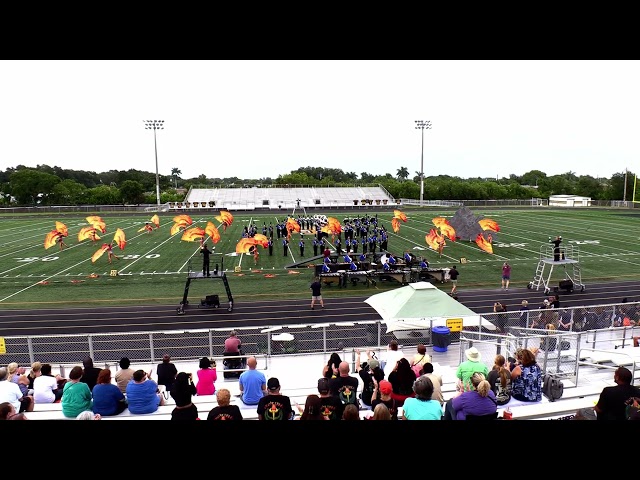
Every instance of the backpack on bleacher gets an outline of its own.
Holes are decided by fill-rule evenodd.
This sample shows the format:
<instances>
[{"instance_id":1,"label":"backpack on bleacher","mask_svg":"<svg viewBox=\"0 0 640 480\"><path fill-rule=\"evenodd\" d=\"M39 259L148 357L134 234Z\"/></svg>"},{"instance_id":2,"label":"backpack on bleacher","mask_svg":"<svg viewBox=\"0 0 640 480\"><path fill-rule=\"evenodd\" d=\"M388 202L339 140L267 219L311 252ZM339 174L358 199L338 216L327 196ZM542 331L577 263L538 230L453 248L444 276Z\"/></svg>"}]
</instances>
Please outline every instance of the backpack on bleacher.
<instances>
[{"instance_id":1,"label":"backpack on bleacher","mask_svg":"<svg viewBox=\"0 0 640 480\"><path fill-rule=\"evenodd\" d=\"M563 393L564 386L562 381L548 374L544 374L543 380L542 393L552 402L562 397Z\"/></svg>"}]
</instances>

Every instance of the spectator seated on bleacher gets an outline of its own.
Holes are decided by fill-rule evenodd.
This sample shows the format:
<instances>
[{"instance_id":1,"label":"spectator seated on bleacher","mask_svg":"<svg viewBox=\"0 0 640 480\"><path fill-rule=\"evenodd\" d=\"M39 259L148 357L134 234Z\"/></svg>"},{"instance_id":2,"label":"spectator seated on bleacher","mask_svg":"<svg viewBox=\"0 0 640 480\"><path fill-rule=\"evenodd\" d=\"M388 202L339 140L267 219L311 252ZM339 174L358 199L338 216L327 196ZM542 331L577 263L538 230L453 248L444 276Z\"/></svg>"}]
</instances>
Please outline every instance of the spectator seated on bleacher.
<instances>
[{"instance_id":1,"label":"spectator seated on bleacher","mask_svg":"<svg viewBox=\"0 0 640 480\"><path fill-rule=\"evenodd\" d=\"M511 372L512 389L511 394L514 399L525 402L540 402L542 399L542 394L543 374L541 369L536 360L535 353L528 349L518 349L516 352L516 363Z\"/></svg>"},{"instance_id":2,"label":"spectator seated on bleacher","mask_svg":"<svg viewBox=\"0 0 640 480\"><path fill-rule=\"evenodd\" d=\"M318 391L321 402L321 408L324 416L330 420L341 420L340 413L342 409L342 403L338 397L331 395L330 388L330 379L323 377L318 379L317 386Z\"/></svg>"},{"instance_id":3,"label":"spectator seated on bleacher","mask_svg":"<svg viewBox=\"0 0 640 480\"><path fill-rule=\"evenodd\" d=\"M378 404L382 403L386 405L391 415L391 420L398 420L398 408L401 406L398 401L392 398L393 388L390 382L386 380L382 380L379 382L375 382L374 392L373 392L371 405L372 411Z\"/></svg>"},{"instance_id":4,"label":"spectator seated on bleacher","mask_svg":"<svg viewBox=\"0 0 640 480\"><path fill-rule=\"evenodd\" d=\"M498 406L506 405L511 399L511 373L506 366L506 360L504 356L499 354L494 357L494 364L488 375L487 379L495 395Z\"/></svg>"},{"instance_id":5,"label":"spectator seated on bleacher","mask_svg":"<svg viewBox=\"0 0 640 480\"><path fill-rule=\"evenodd\" d=\"M240 375L239 380L240 397L244 404L249 405L257 405L262 397L267 394L266 378L263 372L256 370L257 364L257 360L253 355L247 358L247 364L248 370L245 371Z\"/></svg>"},{"instance_id":6,"label":"spectator seated on bleacher","mask_svg":"<svg viewBox=\"0 0 640 480\"><path fill-rule=\"evenodd\" d=\"M416 348L417 352L413 357L410 363L412 368L418 378L421 375L420 371L422 370L422 366L427 363L431 362L431 357L426 352L426 346L423 344L418 344Z\"/></svg>"},{"instance_id":7,"label":"spectator seated on bleacher","mask_svg":"<svg viewBox=\"0 0 640 480\"><path fill-rule=\"evenodd\" d=\"M62 413L67 418L75 418L82 412L86 410L92 410L93 402L91 391L88 385L81 381L83 372L83 368L79 366L74 366L70 372L68 380L65 384L63 391L62 402Z\"/></svg>"},{"instance_id":8,"label":"spectator seated on bleacher","mask_svg":"<svg viewBox=\"0 0 640 480\"><path fill-rule=\"evenodd\" d=\"M467 390L470 383L470 379L474 372L481 372L486 378L488 375L488 367L481 360L481 355L476 347L471 347L464 352L467 359L458 365L456 372L458 391L462 391Z\"/></svg>"},{"instance_id":9,"label":"spectator seated on bleacher","mask_svg":"<svg viewBox=\"0 0 640 480\"><path fill-rule=\"evenodd\" d=\"M134 370L130 368L130 359L126 357L122 357L119 363L120 369L116 371L115 378L116 384L123 394L126 393L126 387L129 382L133 376Z\"/></svg>"},{"instance_id":10,"label":"spectator seated on bleacher","mask_svg":"<svg viewBox=\"0 0 640 480\"><path fill-rule=\"evenodd\" d=\"M25 368L19 366L17 362L12 362L7 365L8 373L8 379L18 385L23 395L29 395L29 380L25 373Z\"/></svg>"},{"instance_id":11,"label":"spectator seated on bleacher","mask_svg":"<svg viewBox=\"0 0 640 480\"><path fill-rule=\"evenodd\" d=\"M92 357L86 357L83 361L83 372L80 381L86 383L89 387L90 391L92 391L97 382L98 376L101 370L100 368L94 366Z\"/></svg>"},{"instance_id":12,"label":"spectator seated on bleacher","mask_svg":"<svg viewBox=\"0 0 640 480\"><path fill-rule=\"evenodd\" d=\"M32 411L34 407L33 397L28 395L24 397L17 384L9 380L8 379L8 371L6 367L0 367L0 403L7 402L12 404L16 412Z\"/></svg>"},{"instance_id":13,"label":"spectator seated on bleacher","mask_svg":"<svg viewBox=\"0 0 640 480\"><path fill-rule=\"evenodd\" d=\"M616 386L604 387L594 408L598 420L627 420L627 400L640 397L640 388L633 385L633 373L625 367L618 367L614 373L614 380Z\"/></svg>"},{"instance_id":14,"label":"spectator seated on bleacher","mask_svg":"<svg viewBox=\"0 0 640 480\"><path fill-rule=\"evenodd\" d=\"M135 370L132 381L127 386L126 393L128 404L129 412L133 414L146 414L155 412L159 406L165 404L164 398L160 392L157 383L148 377L147 373L142 370ZM63 394L63 406L65 396ZM65 395L67 388L65 385Z\"/></svg>"},{"instance_id":15,"label":"spectator seated on bleacher","mask_svg":"<svg viewBox=\"0 0 640 480\"><path fill-rule=\"evenodd\" d=\"M291 405L290 397L280 393L280 385L279 380L275 377L271 377L267 383L268 394L260 399L257 408L258 420L292 420L295 414Z\"/></svg>"},{"instance_id":16,"label":"spectator seated on bleacher","mask_svg":"<svg viewBox=\"0 0 640 480\"><path fill-rule=\"evenodd\" d=\"M359 402L357 394L357 390L359 386L359 380L356 378L350 375L350 367L348 362L342 361L339 365L338 372L338 376L330 380L330 390L331 394L339 398L342 404L342 413L346 405L353 404L359 411Z\"/></svg>"},{"instance_id":17,"label":"spectator seated on bleacher","mask_svg":"<svg viewBox=\"0 0 640 480\"><path fill-rule=\"evenodd\" d=\"M402 418L405 420L441 420L443 415L442 407L439 401L433 398L433 394L434 390L432 381L426 376L420 376L414 383L413 389L415 393L415 398L408 398L404 401Z\"/></svg>"},{"instance_id":18,"label":"spectator seated on bleacher","mask_svg":"<svg viewBox=\"0 0 640 480\"><path fill-rule=\"evenodd\" d=\"M407 359L403 357L397 361L396 366L388 375L388 381L392 384L393 390L391 396L398 402L398 406L402 406L407 398L416 396L413 387L414 383L416 380L416 376Z\"/></svg>"},{"instance_id":19,"label":"spectator seated on bleacher","mask_svg":"<svg viewBox=\"0 0 640 480\"><path fill-rule=\"evenodd\" d=\"M471 377L471 388L462 392L457 392L455 396L446 403L444 415L444 420L466 420L467 415L482 416L486 416L497 415L497 405L495 396L488 381L482 373L476 372Z\"/></svg>"},{"instance_id":20,"label":"spectator seated on bleacher","mask_svg":"<svg viewBox=\"0 0 640 480\"><path fill-rule=\"evenodd\" d=\"M37 372L35 372L35 378L33 382L33 395L35 403L54 403L61 400L63 393L63 388L60 389L59 382L64 379L58 374L54 377L51 372L52 368L50 364L46 363L40 365Z\"/></svg>"},{"instance_id":21,"label":"spectator seated on bleacher","mask_svg":"<svg viewBox=\"0 0 640 480\"><path fill-rule=\"evenodd\" d=\"M211 361L208 357L202 357L199 361L199 368L197 372L198 381L196 387L197 391L197 395L213 395L215 392L215 385L214 383L217 379L217 370L215 361Z\"/></svg>"},{"instance_id":22,"label":"spectator seated on bleacher","mask_svg":"<svg viewBox=\"0 0 640 480\"><path fill-rule=\"evenodd\" d=\"M445 404L442 390L443 380L441 375L434 372L434 368L432 363L428 362L423 365L420 374L428 377L432 382L434 390L432 396L433 399L438 400L441 406Z\"/></svg>"},{"instance_id":23,"label":"spectator seated on bleacher","mask_svg":"<svg viewBox=\"0 0 640 480\"><path fill-rule=\"evenodd\" d=\"M171 396L175 400L176 405L171 414L171 420L180 421L198 420L199 415L197 406L192 401L192 396L197 394L196 387L193 383L191 373L179 372L176 377L170 392Z\"/></svg>"},{"instance_id":24,"label":"spectator seated on bleacher","mask_svg":"<svg viewBox=\"0 0 640 480\"><path fill-rule=\"evenodd\" d=\"M540 350L550 352L555 351L557 347L557 338L543 338L540 342ZM544 327L548 332L548 334L552 335L556 333L556 328L553 323L549 323Z\"/></svg>"},{"instance_id":25,"label":"spectator seated on bleacher","mask_svg":"<svg viewBox=\"0 0 640 480\"><path fill-rule=\"evenodd\" d=\"M207 421L228 420L244 420L240 409L237 405L230 405L231 398L231 394L229 390L221 387L216 393L217 405L208 412Z\"/></svg>"},{"instance_id":26,"label":"spectator seated on bleacher","mask_svg":"<svg viewBox=\"0 0 640 480\"><path fill-rule=\"evenodd\" d=\"M300 413L300 416L295 418L297 420L318 420L325 421L329 420L322 412L322 403L320 397L316 394L309 394L306 399L304 407Z\"/></svg>"},{"instance_id":27,"label":"spectator seated on bleacher","mask_svg":"<svg viewBox=\"0 0 640 480\"><path fill-rule=\"evenodd\" d=\"M121 414L127 407L126 398L117 385L111 382L112 378L111 371L108 367L101 370L98 376L96 385L93 388L92 394L93 400L93 412L102 416L111 416Z\"/></svg>"},{"instance_id":28,"label":"spectator seated on bleacher","mask_svg":"<svg viewBox=\"0 0 640 480\"><path fill-rule=\"evenodd\" d=\"M356 364L355 368L363 383L362 391L359 397L363 405L371 408L372 396L375 387L374 378L378 382L384 379L384 372L380 368L378 360L372 356L372 352L368 351L367 354L368 357L366 361L361 363L360 350L356 349Z\"/></svg>"},{"instance_id":29,"label":"spectator seated on bleacher","mask_svg":"<svg viewBox=\"0 0 640 480\"><path fill-rule=\"evenodd\" d=\"M11 417L17 413L16 410L11 402L4 402L0 404L0 420L7 420Z\"/></svg>"}]
</instances>

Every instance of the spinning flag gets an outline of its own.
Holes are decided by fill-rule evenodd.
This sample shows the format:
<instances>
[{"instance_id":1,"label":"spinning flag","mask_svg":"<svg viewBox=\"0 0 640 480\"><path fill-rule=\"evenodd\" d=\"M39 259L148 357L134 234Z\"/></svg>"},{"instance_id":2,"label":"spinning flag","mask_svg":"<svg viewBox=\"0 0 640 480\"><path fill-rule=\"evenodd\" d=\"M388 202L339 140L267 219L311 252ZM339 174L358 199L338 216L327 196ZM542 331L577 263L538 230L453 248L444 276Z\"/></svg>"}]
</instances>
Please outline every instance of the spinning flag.
<instances>
[{"instance_id":1,"label":"spinning flag","mask_svg":"<svg viewBox=\"0 0 640 480\"><path fill-rule=\"evenodd\" d=\"M193 222L190 216L186 214L182 214L174 217L173 220L176 223L188 225L192 225Z\"/></svg>"},{"instance_id":2,"label":"spinning flag","mask_svg":"<svg viewBox=\"0 0 640 480\"><path fill-rule=\"evenodd\" d=\"M211 222L209 220L205 228L205 234L209 236L214 244L219 242L219 241L221 237L218 228Z\"/></svg>"},{"instance_id":3,"label":"spinning flag","mask_svg":"<svg viewBox=\"0 0 640 480\"><path fill-rule=\"evenodd\" d=\"M479 220L478 223L483 230L488 230L496 232L500 232L500 228L498 225L494 220L488 219L484 218L486 219Z\"/></svg>"},{"instance_id":4,"label":"spinning flag","mask_svg":"<svg viewBox=\"0 0 640 480\"><path fill-rule=\"evenodd\" d=\"M97 231L95 227L90 226L86 226L81 228L78 234L78 242L89 239L94 240L99 240L101 237L97 235Z\"/></svg>"},{"instance_id":5,"label":"spinning flag","mask_svg":"<svg viewBox=\"0 0 640 480\"><path fill-rule=\"evenodd\" d=\"M342 231L342 227L338 219L331 217L327 217L327 224L321 228L321 232L333 235L334 236L340 234Z\"/></svg>"},{"instance_id":6,"label":"spinning flag","mask_svg":"<svg viewBox=\"0 0 640 480\"><path fill-rule=\"evenodd\" d=\"M68 230L66 225L65 224L58 221L55 222L56 227L56 231L58 231L61 235L65 237L68 236Z\"/></svg>"},{"instance_id":7,"label":"spinning flag","mask_svg":"<svg viewBox=\"0 0 640 480\"><path fill-rule=\"evenodd\" d=\"M52 230L45 236L44 245L44 249L48 249L56 244L59 237L63 236L61 233L56 230Z\"/></svg>"},{"instance_id":8,"label":"spinning flag","mask_svg":"<svg viewBox=\"0 0 640 480\"><path fill-rule=\"evenodd\" d=\"M263 246L263 248L267 248L269 239L264 235L262 234L254 234L253 239L255 240L256 244Z\"/></svg>"},{"instance_id":9,"label":"spinning flag","mask_svg":"<svg viewBox=\"0 0 640 480\"><path fill-rule=\"evenodd\" d=\"M100 249L95 252L91 258L92 263L93 263L103 255L110 248L110 244L103 244Z\"/></svg>"},{"instance_id":10,"label":"spinning flag","mask_svg":"<svg viewBox=\"0 0 640 480\"><path fill-rule=\"evenodd\" d=\"M289 235L290 235L290 233L295 231L295 232L299 233L301 230L300 224L294 219L290 217L288 217L286 222L285 227Z\"/></svg>"},{"instance_id":11,"label":"spinning flag","mask_svg":"<svg viewBox=\"0 0 640 480\"><path fill-rule=\"evenodd\" d=\"M126 243L126 239L124 231L122 229L118 228L115 233L114 236L113 241L117 243L117 244L121 250L124 250Z\"/></svg>"},{"instance_id":12,"label":"spinning flag","mask_svg":"<svg viewBox=\"0 0 640 480\"><path fill-rule=\"evenodd\" d=\"M258 241L251 237L247 237L249 238L244 238L240 239L236 245L236 253L252 253L251 249L261 244Z\"/></svg>"},{"instance_id":13,"label":"spinning flag","mask_svg":"<svg viewBox=\"0 0 640 480\"><path fill-rule=\"evenodd\" d=\"M226 228L232 224L234 219L233 215L228 211L220 211L220 215L214 218L220 222L221 222L224 231L226 231Z\"/></svg>"},{"instance_id":14,"label":"spinning flag","mask_svg":"<svg viewBox=\"0 0 640 480\"><path fill-rule=\"evenodd\" d=\"M490 242L485 239L481 233L480 233L478 234L477 234L475 242L480 248L490 254L493 254L493 250L492 245Z\"/></svg>"},{"instance_id":15,"label":"spinning flag","mask_svg":"<svg viewBox=\"0 0 640 480\"><path fill-rule=\"evenodd\" d=\"M98 230L102 233L106 233L106 225L104 221L102 220L100 216L86 216L86 221L91 225L97 230Z\"/></svg>"},{"instance_id":16,"label":"spinning flag","mask_svg":"<svg viewBox=\"0 0 640 480\"><path fill-rule=\"evenodd\" d=\"M425 240L428 246L434 250L437 251L439 250L439 242L444 242L444 238L443 236L438 234L435 229L431 229L429 233L425 236Z\"/></svg>"},{"instance_id":17,"label":"spinning flag","mask_svg":"<svg viewBox=\"0 0 640 480\"><path fill-rule=\"evenodd\" d=\"M395 211L394 209L394 217L392 218L395 218L404 222L407 222L407 216L401 211L396 209Z\"/></svg>"},{"instance_id":18,"label":"spinning flag","mask_svg":"<svg viewBox=\"0 0 640 480\"><path fill-rule=\"evenodd\" d=\"M440 229L440 233L444 235L452 241L456 241L456 235L455 228L450 224L448 220L443 217L437 217L432 219L432 223Z\"/></svg>"},{"instance_id":19,"label":"spinning flag","mask_svg":"<svg viewBox=\"0 0 640 480\"><path fill-rule=\"evenodd\" d=\"M192 242L199 241L206 235L205 230L200 227L191 227L193 228L186 229L183 233L181 240L186 241Z\"/></svg>"}]
</instances>

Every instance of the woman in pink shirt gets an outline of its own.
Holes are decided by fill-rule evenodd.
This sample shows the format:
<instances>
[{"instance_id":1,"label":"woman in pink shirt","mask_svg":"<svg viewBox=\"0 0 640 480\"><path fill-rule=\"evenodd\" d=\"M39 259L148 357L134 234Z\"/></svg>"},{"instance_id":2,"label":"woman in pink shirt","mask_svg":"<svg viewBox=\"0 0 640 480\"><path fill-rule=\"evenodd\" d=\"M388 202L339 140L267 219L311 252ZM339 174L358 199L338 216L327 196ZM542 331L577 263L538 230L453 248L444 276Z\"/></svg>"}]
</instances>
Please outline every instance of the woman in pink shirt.
<instances>
[{"instance_id":1,"label":"woman in pink shirt","mask_svg":"<svg viewBox=\"0 0 640 480\"><path fill-rule=\"evenodd\" d=\"M196 387L197 395L213 395L215 392L215 387L214 383L217 379L217 373L215 363L206 357L202 357L199 362L199 369L197 372L198 381Z\"/></svg>"}]
</instances>

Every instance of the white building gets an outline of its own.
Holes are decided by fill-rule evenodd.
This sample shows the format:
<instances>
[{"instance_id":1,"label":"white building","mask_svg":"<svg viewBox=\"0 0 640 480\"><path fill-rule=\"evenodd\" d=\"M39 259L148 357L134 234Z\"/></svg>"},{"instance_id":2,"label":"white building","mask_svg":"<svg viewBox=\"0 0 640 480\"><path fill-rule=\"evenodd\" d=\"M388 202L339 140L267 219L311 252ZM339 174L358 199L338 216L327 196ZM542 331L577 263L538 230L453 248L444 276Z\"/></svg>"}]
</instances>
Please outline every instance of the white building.
<instances>
[{"instance_id":1,"label":"white building","mask_svg":"<svg viewBox=\"0 0 640 480\"><path fill-rule=\"evenodd\" d=\"M553 195L549 197L549 206L566 207L582 207L591 206L591 201L592 201L590 197L586 197L574 195Z\"/></svg>"}]
</instances>

